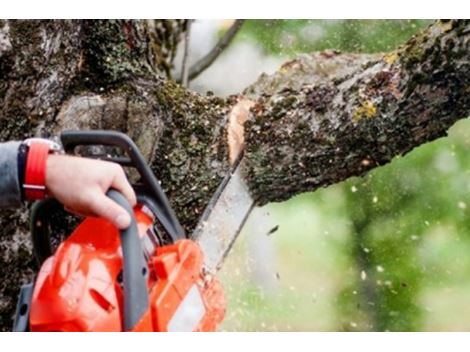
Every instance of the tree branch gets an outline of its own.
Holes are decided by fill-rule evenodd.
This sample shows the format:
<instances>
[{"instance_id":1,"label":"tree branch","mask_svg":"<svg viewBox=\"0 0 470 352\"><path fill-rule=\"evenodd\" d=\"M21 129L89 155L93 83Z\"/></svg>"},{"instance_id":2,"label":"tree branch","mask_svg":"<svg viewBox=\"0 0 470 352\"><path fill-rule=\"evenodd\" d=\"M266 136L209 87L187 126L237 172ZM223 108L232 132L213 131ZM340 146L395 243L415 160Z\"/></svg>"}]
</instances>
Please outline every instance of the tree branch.
<instances>
[{"instance_id":1,"label":"tree branch","mask_svg":"<svg viewBox=\"0 0 470 352\"><path fill-rule=\"evenodd\" d=\"M130 135L143 151L167 193L185 229L190 233L220 182L230 170L230 149L227 128L232 120L244 125L244 135L236 139L245 143L244 174L257 205L286 199L300 192L310 191L363 173L376 166L381 165L423 143L442 136L455 121L470 114L470 21L438 21L397 50L386 55L350 55L330 51L303 56L286 64L272 76L263 76L240 96L223 99L212 96L202 96L155 75L149 59L159 52L169 52L179 34L172 35L172 26L165 22L159 24L158 51L152 50L145 21L0 21L0 140L25 138L32 135L45 136L56 135L65 128L99 128L120 130ZM27 224L28 214L24 211L2 212L0 220L0 328L8 330L19 284L30 280L32 272L31 251Z\"/></svg>"},{"instance_id":2,"label":"tree branch","mask_svg":"<svg viewBox=\"0 0 470 352\"><path fill-rule=\"evenodd\" d=\"M235 36L241 28L243 24L244 20L238 18L233 24L226 32L223 36L209 53L198 61L190 68L189 75L189 81L194 79L207 69L230 44Z\"/></svg>"},{"instance_id":3,"label":"tree branch","mask_svg":"<svg viewBox=\"0 0 470 352\"><path fill-rule=\"evenodd\" d=\"M458 119L468 117L470 110L470 21L438 21L394 52L363 62L365 57L359 56L357 60L363 63L342 71L339 75L322 73L314 83L310 78L299 79L299 74L308 75L308 68L334 66L336 61L343 62L355 60L354 56L331 53L318 54L293 61L285 65L275 75L261 79L263 87L271 85L280 90L269 90L262 95L256 95L260 81L245 91L256 98L256 104L251 110L251 117L245 125L246 140L245 161L245 171L247 180L258 205L273 201L285 200L298 193L312 190L362 174L370 169L388 162L395 156L404 154L423 143L445 135L448 128ZM308 64L310 60L316 60L316 64Z\"/></svg>"},{"instance_id":4,"label":"tree branch","mask_svg":"<svg viewBox=\"0 0 470 352\"><path fill-rule=\"evenodd\" d=\"M184 41L184 52L182 61L181 76L181 80L180 80L183 87L188 87L189 79L188 75L189 75L188 59L190 50L190 44L191 28L193 20L188 20L187 27L185 34Z\"/></svg>"}]
</instances>

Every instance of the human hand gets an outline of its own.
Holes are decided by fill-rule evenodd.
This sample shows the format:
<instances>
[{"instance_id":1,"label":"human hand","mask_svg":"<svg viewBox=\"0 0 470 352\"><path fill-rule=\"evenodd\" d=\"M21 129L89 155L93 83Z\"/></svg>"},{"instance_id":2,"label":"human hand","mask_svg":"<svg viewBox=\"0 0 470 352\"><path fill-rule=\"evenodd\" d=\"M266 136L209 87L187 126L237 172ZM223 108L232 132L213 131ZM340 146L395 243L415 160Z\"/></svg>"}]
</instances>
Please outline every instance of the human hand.
<instances>
[{"instance_id":1,"label":"human hand","mask_svg":"<svg viewBox=\"0 0 470 352\"><path fill-rule=\"evenodd\" d=\"M121 166L115 163L78 157L61 155L48 155L46 170L46 186L48 193L62 203L67 210L78 215L103 217L111 222L120 229L126 229L130 224L131 220L127 211L106 196L107 189L112 188L122 193L133 207L136 203L136 196Z\"/></svg>"}]
</instances>

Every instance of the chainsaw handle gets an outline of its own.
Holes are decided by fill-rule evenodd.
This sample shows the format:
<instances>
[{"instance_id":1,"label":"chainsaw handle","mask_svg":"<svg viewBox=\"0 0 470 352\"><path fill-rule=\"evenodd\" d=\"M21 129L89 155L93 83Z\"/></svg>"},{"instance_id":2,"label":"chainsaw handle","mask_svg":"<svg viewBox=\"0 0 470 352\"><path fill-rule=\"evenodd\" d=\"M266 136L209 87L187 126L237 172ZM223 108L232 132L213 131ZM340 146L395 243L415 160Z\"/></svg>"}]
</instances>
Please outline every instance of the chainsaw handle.
<instances>
[{"instance_id":1,"label":"chainsaw handle","mask_svg":"<svg viewBox=\"0 0 470 352\"><path fill-rule=\"evenodd\" d=\"M147 290L147 285L148 269L139 235L134 212L126 198L119 192L111 188L106 194L111 199L122 207L129 213L131 220L130 226L124 230L120 230L120 239L123 257L123 269L122 273L124 290L124 331L130 331L139 322L143 314L147 311L149 304L149 300ZM49 228L53 213L64 208L55 198L48 198L34 203L31 213L31 222L30 227L33 245L33 251L39 266L49 257L53 254Z\"/></svg>"},{"instance_id":2,"label":"chainsaw handle","mask_svg":"<svg viewBox=\"0 0 470 352\"><path fill-rule=\"evenodd\" d=\"M186 238L184 231L170 205L169 201L154 174L147 164L145 159L134 142L125 134L117 131L99 130L91 131L66 131L62 132L60 138L65 152L73 154L74 150L77 146L85 145L105 146L118 147L124 151L128 157L116 157L100 156L102 160L111 161L127 167L134 167L139 173L146 192L154 202L157 211L155 215L166 231L174 241Z\"/></svg>"},{"instance_id":3,"label":"chainsaw handle","mask_svg":"<svg viewBox=\"0 0 470 352\"><path fill-rule=\"evenodd\" d=\"M30 230L33 248L33 252L38 266L40 268L44 261L53 254L49 227L53 214L64 210L63 205L58 202L55 198L47 198L42 200L34 202L31 208L30 221Z\"/></svg>"},{"instance_id":4,"label":"chainsaw handle","mask_svg":"<svg viewBox=\"0 0 470 352\"><path fill-rule=\"evenodd\" d=\"M120 238L123 256L124 313L124 330L128 331L132 330L142 317L147 310L149 305L149 300L147 290L147 283L148 269L138 232L134 211L124 196L119 192L113 189L107 191L107 196L126 210L129 214L131 218L131 223L128 228L120 231Z\"/></svg>"}]
</instances>

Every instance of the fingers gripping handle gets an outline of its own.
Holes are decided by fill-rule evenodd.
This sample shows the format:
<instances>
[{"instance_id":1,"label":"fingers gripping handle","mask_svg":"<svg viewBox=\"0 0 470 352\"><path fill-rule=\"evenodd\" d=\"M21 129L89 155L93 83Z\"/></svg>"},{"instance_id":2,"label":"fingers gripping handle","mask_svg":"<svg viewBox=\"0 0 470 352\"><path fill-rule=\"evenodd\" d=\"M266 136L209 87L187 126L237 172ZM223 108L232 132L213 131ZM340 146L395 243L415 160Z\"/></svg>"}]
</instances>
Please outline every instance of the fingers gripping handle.
<instances>
[{"instance_id":1,"label":"fingers gripping handle","mask_svg":"<svg viewBox=\"0 0 470 352\"><path fill-rule=\"evenodd\" d=\"M170 205L170 203L158 181L134 142L126 135L116 131L94 130L92 131L63 131L61 134L61 141L66 152L71 154L77 146L95 145L110 146L117 147L126 152L127 157L107 157L102 159L121 164L123 166L130 166L136 168L140 175L143 183L154 201L157 208L156 216L167 232L174 240L186 238L184 231Z\"/></svg>"},{"instance_id":2,"label":"fingers gripping handle","mask_svg":"<svg viewBox=\"0 0 470 352\"><path fill-rule=\"evenodd\" d=\"M124 331L130 331L139 321L148 308L149 302L147 288L147 280L148 270L138 233L136 221L134 215L133 210L124 196L117 191L112 189L107 192L107 196L126 210L129 214L131 218L131 225L126 229L120 231L120 238L123 254L123 273L124 295Z\"/></svg>"}]
</instances>

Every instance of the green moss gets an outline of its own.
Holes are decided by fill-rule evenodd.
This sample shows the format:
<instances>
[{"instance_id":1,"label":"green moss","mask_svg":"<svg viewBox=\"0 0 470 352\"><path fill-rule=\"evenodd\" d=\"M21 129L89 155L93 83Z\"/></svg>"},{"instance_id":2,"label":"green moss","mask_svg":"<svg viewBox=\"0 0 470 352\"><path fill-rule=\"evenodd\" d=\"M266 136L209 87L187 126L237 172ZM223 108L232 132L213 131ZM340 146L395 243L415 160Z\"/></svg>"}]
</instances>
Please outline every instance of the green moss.
<instances>
[{"instance_id":1,"label":"green moss","mask_svg":"<svg viewBox=\"0 0 470 352\"><path fill-rule=\"evenodd\" d=\"M156 92L156 98L159 104L165 107L172 108L173 110L177 110L182 111L179 108L186 98L188 94L187 90L185 90L182 86L171 80L164 83Z\"/></svg>"},{"instance_id":2,"label":"green moss","mask_svg":"<svg viewBox=\"0 0 470 352\"><path fill-rule=\"evenodd\" d=\"M463 21L457 21L439 20L432 26L432 30L423 31L417 34L404 45L397 53L400 57L400 62L406 69L411 70L417 65L423 63L436 53L436 49L439 47L438 42L442 37L453 29L459 26L463 26Z\"/></svg>"},{"instance_id":3,"label":"green moss","mask_svg":"<svg viewBox=\"0 0 470 352\"><path fill-rule=\"evenodd\" d=\"M225 100L211 96L205 97L189 92L179 85L172 81L164 81L155 91L155 96L158 106L162 113L161 117L165 120L165 126L172 126L165 129L157 147L158 156L151 166L160 179L167 194L184 227L188 233L193 229L212 195L229 169L228 158L228 150L225 140L225 119L227 115L229 106Z\"/></svg>"},{"instance_id":4,"label":"green moss","mask_svg":"<svg viewBox=\"0 0 470 352\"><path fill-rule=\"evenodd\" d=\"M286 97L282 97L273 104L271 111L271 116L276 119L278 119L285 115L290 110L295 108L295 103L297 102L297 98L294 96L284 96Z\"/></svg>"}]
</instances>

